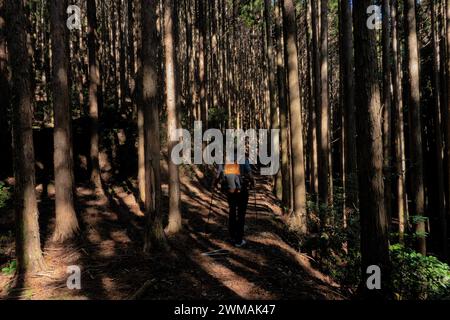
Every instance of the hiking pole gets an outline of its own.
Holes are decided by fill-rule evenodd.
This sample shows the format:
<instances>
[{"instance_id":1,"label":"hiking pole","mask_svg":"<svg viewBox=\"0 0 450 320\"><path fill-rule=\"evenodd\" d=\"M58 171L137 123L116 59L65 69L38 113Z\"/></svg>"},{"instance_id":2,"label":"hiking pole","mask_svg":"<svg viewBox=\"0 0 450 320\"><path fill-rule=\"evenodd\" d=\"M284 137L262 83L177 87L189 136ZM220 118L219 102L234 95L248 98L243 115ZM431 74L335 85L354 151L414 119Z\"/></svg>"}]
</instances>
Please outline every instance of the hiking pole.
<instances>
[{"instance_id":1,"label":"hiking pole","mask_svg":"<svg viewBox=\"0 0 450 320\"><path fill-rule=\"evenodd\" d=\"M253 186L254 190L254 204L255 208L256 220L258 220L258 211L257 207L256 194L256 183L255 181Z\"/></svg>"},{"instance_id":2,"label":"hiking pole","mask_svg":"<svg viewBox=\"0 0 450 320\"><path fill-rule=\"evenodd\" d=\"M207 219L207 223L205 225L205 233L207 233L207 228L209 224L210 218L212 211L212 206L215 194L215 189L217 188L213 187L211 198L209 206L209 210Z\"/></svg>"}]
</instances>

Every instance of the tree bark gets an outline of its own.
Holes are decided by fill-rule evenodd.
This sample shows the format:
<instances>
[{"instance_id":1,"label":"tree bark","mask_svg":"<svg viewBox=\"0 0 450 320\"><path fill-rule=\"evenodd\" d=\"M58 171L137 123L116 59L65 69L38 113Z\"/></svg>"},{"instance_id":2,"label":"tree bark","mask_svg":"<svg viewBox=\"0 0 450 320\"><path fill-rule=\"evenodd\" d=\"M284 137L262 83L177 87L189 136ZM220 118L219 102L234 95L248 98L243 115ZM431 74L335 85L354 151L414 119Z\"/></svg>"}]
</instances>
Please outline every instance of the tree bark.
<instances>
[{"instance_id":1,"label":"tree bark","mask_svg":"<svg viewBox=\"0 0 450 320\"><path fill-rule=\"evenodd\" d=\"M89 63L89 115L91 128L90 137L90 152L91 174L91 182L95 188L96 192L103 193L99 160L99 109L98 105L99 97L100 74L97 55L97 47L98 43L97 30L97 26L96 7L95 0L87 0L88 39Z\"/></svg>"},{"instance_id":2,"label":"tree bark","mask_svg":"<svg viewBox=\"0 0 450 320\"><path fill-rule=\"evenodd\" d=\"M413 214L416 218L415 230L417 238L417 249L421 254L426 254L425 222L424 219L425 201L423 171L422 127L421 120L419 66L419 54L416 21L416 5L415 0L405 0L405 14L408 60L409 91L409 100L410 132L410 156L412 165L411 172L412 206L413 210Z\"/></svg>"},{"instance_id":3,"label":"tree bark","mask_svg":"<svg viewBox=\"0 0 450 320\"><path fill-rule=\"evenodd\" d=\"M199 75L198 73L199 87L199 94L200 118L203 123L203 130L207 130L208 126L208 120L207 89L207 56L206 52L207 48L207 34L205 8L205 2L201 0L197 0L198 2L197 23L199 32L198 43Z\"/></svg>"},{"instance_id":4,"label":"tree bark","mask_svg":"<svg viewBox=\"0 0 450 320\"><path fill-rule=\"evenodd\" d=\"M307 232L306 192L305 187L305 173L303 143L303 133L301 112L302 108L300 97L300 91L297 44L296 16L294 4L292 0L283 0L283 15L285 38L285 48L287 56L287 61L285 61L288 72L289 101L290 123L290 130L292 142L292 161L294 196L294 210L291 219L291 226L296 229L302 234L306 234Z\"/></svg>"},{"instance_id":5,"label":"tree bark","mask_svg":"<svg viewBox=\"0 0 450 320\"><path fill-rule=\"evenodd\" d=\"M383 150L380 94L377 77L378 63L377 65L376 31L368 29L366 25L367 17L366 11L372 0L361 0L354 2L354 20L356 93L355 101L357 106L357 115L358 170L359 188L361 235L361 245L362 287L366 288L367 266L376 265L381 268L383 287L385 290L389 274L388 225L384 204L383 163ZM383 294L383 290L367 290L366 294L376 296Z\"/></svg>"},{"instance_id":6,"label":"tree bark","mask_svg":"<svg viewBox=\"0 0 450 320\"><path fill-rule=\"evenodd\" d=\"M353 61L353 46L352 23L352 14L350 4L348 0L341 0L341 13L342 35L342 72L343 86L342 90L344 109L344 136L345 182L344 186L345 190L345 203L346 211L352 211L358 206L358 200L357 165L356 132L356 123L355 119L356 113L354 84Z\"/></svg>"},{"instance_id":7,"label":"tree bark","mask_svg":"<svg viewBox=\"0 0 450 320\"><path fill-rule=\"evenodd\" d=\"M392 119L391 110L392 106L391 99L392 99L391 92L391 41L390 37L391 37L390 4L390 0L383 0L382 5L383 17L388 17L382 20L382 59L383 81L383 93L382 97L383 101L383 156L384 162L383 167L385 186L385 196L386 214L389 221L392 214L392 193L391 189L392 179L392 163L391 159L392 139Z\"/></svg>"},{"instance_id":8,"label":"tree bark","mask_svg":"<svg viewBox=\"0 0 450 320\"><path fill-rule=\"evenodd\" d=\"M399 222L399 226L398 230L400 243L403 243L407 219L405 185L405 159L404 136L403 100L402 93L403 92L401 74L402 74L400 48L400 40L398 34L398 0L393 0L391 13L392 15L392 52L393 56L392 65L393 91L395 110L394 131L395 153L395 165L396 187L396 196L397 210Z\"/></svg>"},{"instance_id":9,"label":"tree bark","mask_svg":"<svg viewBox=\"0 0 450 320\"><path fill-rule=\"evenodd\" d=\"M4 0L0 0L0 115L0 148L5 156L0 158L0 179L4 178L11 173L12 158L11 155L11 131L8 122L8 118L10 99L10 91L8 63L6 37L6 28Z\"/></svg>"},{"instance_id":10,"label":"tree bark","mask_svg":"<svg viewBox=\"0 0 450 320\"><path fill-rule=\"evenodd\" d=\"M159 91L161 87L160 64L155 62L159 62L158 50L159 44L157 30L157 2L152 0L141 0L142 38L141 60L142 62L142 98L140 102L144 111L145 153L145 178L146 183L145 188L145 204L147 219L144 247L144 252L149 252L154 248L164 248L167 246L163 228L161 204L161 189L160 156L159 106L160 100Z\"/></svg>"},{"instance_id":11,"label":"tree bark","mask_svg":"<svg viewBox=\"0 0 450 320\"><path fill-rule=\"evenodd\" d=\"M440 258L445 262L447 259L447 222L445 208L444 172L443 159L443 145L441 131L441 90L440 67L440 45L437 39L437 34L436 8L434 2L431 2L431 28L432 36L433 58L433 96L434 104L433 117L435 138L436 158L437 182L436 189L437 193L436 197L437 201L437 218L439 229L437 232L439 245L438 249Z\"/></svg>"},{"instance_id":12,"label":"tree bark","mask_svg":"<svg viewBox=\"0 0 450 320\"><path fill-rule=\"evenodd\" d=\"M447 221L450 222L450 160L449 162L450 156L450 95L450 35L450 0L445 0L446 28L446 33L445 33L447 53L446 69L447 99L447 107L446 105L447 113L446 111L447 117L446 121L447 123L445 135L446 135L446 139L447 145L446 143L447 166L447 185L449 190L447 193Z\"/></svg>"},{"instance_id":13,"label":"tree bark","mask_svg":"<svg viewBox=\"0 0 450 320\"><path fill-rule=\"evenodd\" d=\"M320 204L326 206L330 206L332 194L330 177L329 175L330 169L329 156L330 158L329 123L329 105L328 66L328 0L321 0L320 29L320 78L321 88L320 108L317 112L317 118L318 122L317 129L319 162L318 169L319 197ZM321 223L326 225L326 213L321 210Z\"/></svg>"},{"instance_id":14,"label":"tree bark","mask_svg":"<svg viewBox=\"0 0 450 320\"><path fill-rule=\"evenodd\" d=\"M281 161L282 183L282 202L285 208L289 207L290 199L290 181L291 177L289 163L289 132L287 103L286 90L286 76L284 60L283 58L284 54L284 46L282 30L283 30L280 6L276 5L275 10L276 21L275 32L275 38L278 39L277 59L277 73L278 95L278 100L280 117L281 139Z\"/></svg>"},{"instance_id":15,"label":"tree bark","mask_svg":"<svg viewBox=\"0 0 450 320\"><path fill-rule=\"evenodd\" d=\"M311 12L312 34L312 65L313 63L312 71L313 75L314 109L313 116L311 120L315 122L314 124L310 124L315 128L315 140L312 145L313 147L312 156L315 160L316 168L313 169L315 173L311 183L311 189L313 193L314 199L317 203L319 188L319 175L318 171L319 161L318 149L319 139L319 129L318 114L320 109L321 93L320 68L319 39L319 35L318 28L319 24L318 11L318 0L311 0Z\"/></svg>"},{"instance_id":16,"label":"tree bark","mask_svg":"<svg viewBox=\"0 0 450 320\"><path fill-rule=\"evenodd\" d=\"M67 0L52 0L50 7L51 31L52 57L53 97L54 119L54 152L55 196L55 206L56 220L53 240L61 242L71 238L78 230L78 223L74 208L73 197L74 184L73 161L71 125L71 113L69 97L69 86L68 71L69 65L67 28L63 27L65 22L67 4Z\"/></svg>"},{"instance_id":17,"label":"tree bark","mask_svg":"<svg viewBox=\"0 0 450 320\"><path fill-rule=\"evenodd\" d=\"M182 218L180 208L180 197L179 170L177 165L172 162L171 155L174 146L179 142L175 134L179 126L178 121L179 106L178 108L179 94L177 84L177 62L175 53L177 48L176 37L175 35L178 31L174 11L174 0L164 0L164 38L165 60L166 106L167 106L168 154L169 184L169 222L166 230L168 234L173 234L179 232L182 227Z\"/></svg>"},{"instance_id":18,"label":"tree bark","mask_svg":"<svg viewBox=\"0 0 450 320\"><path fill-rule=\"evenodd\" d=\"M6 0L7 32L8 49L12 75L12 92L16 93L12 96L13 118L12 124L13 130L13 145L15 184L15 212L16 234L16 251L18 270L23 273L39 271L45 268L44 261L41 249L38 219L39 215L35 191L35 165L32 124L33 120L33 96L29 71L30 61L27 48L26 18L22 1L12 0Z\"/></svg>"}]
</instances>

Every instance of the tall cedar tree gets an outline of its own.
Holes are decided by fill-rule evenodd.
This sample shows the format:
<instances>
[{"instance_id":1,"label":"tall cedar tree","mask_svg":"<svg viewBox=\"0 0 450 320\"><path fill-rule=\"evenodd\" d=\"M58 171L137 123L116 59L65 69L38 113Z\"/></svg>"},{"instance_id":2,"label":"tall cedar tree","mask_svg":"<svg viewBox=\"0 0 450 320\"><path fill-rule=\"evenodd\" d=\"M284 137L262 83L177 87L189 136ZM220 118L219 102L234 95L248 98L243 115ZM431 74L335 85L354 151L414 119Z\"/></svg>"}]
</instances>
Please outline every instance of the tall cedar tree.
<instances>
[{"instance_id":1,"label":"tall cedar tree","mask_svg":"<svg viewBox=\"0 0 450 320\"><path fill-rule=\"evenodd\" d=\"M99 96L100 74L97 52L98 41L97 30L97 13L95 0L87 0L88 39L89 71L89 102L90 134L90 153L91 175L91 182L98 193L103 193L99 160Z\"/></svg>"},{"instance_id":2,"label":"tall cedar tree","mask_svg":"<svg viewBox=\"0 0 450 320\"><path fill-rule=\"evenodd\" d=\"M169 188L169 223L167 227L168 234L172 234L178 232L182 226L182 220L180 208L180 187L178 166L171 161L171 155L173 148L178 142L176 134L176 129L178 129L178 116L179 110L178 106L179 96L177 82L177 69L176 48L177 44L175 35L178 31L174 11L174 0L164 0L164 38L165 60L166 103L167 107L168 137L168 148Z\"/></svg>"},{"instance_id":3,"label":"tall cedar tree","mask_svg":"<svg viewBox=\"0 0 450 320\"><path fill-rule=\"evenodd\" d=\"M281 135L281 162L282 184L282 202L285 207L288 207L290 200L290 185L291 171L289 165L288 122L288 116L286 92L286 75L284 61L284 52L285 54L282 30L283 31L281 10L279 5L275 5L275 12L276 23L275 28L275 38L278 39L278 46L276 56L277 76L278 98L280 123Z\"/></svg>"},{"instance_id":4,"label":"tall cedar tree","mask_svg":"<svg viewBox=\"0 0 450 320\"><path fill-rule=\"evenodd\" d=\"M6 39L6 28L4 0L0 0L0 5L0 115L1 113L0 122L0 148L5 156L1 157L0 162L0 179L4 178L6 175L10 174L12 160L10 156L11 152L11 132L8 123L8 117L7 119L10 94L9 85L9 77Z\"/></svg>"},{"instance_id":5,"label":"tall cedar tree","mask_svg":"<svg viewBox=\"0 0 450 320\"><path fill-rule=\"evenodd\" d=\"M299 76L298 60L297 39L296 14L294 4L292 0L283 0L283 15L285 42L284 42L287 60L285 61L288 74L289 110L290 114L290 130L292 142L292 159L294 207L293 213L291 219L291 226L303 234L307 234L307 220L306 201L305 178L304 153L303 148L303 133L301 112L302 108L301 102Z\"/></svg>"},{"instance_id":6,"label":"tall cedar tree","mask_svg":"<svg viewBox=\"0 0 450 320\"><path fill-rule=\"evenodd\" d=\"M74 182L72 142L71 133L71 114L69 96L69 87L68 70L69 66L68 29L63 27L66 19L67 0L52 0L50 6L51 32L52 56L52 75L53 79L52 86L54 115L54 161L55 183L55 204L56 220L53 240L58 241L63 241L72 237L78 231L78 223L74 208L73 197Z\"/></svg>"},{"instance_id":7,"label":"tall cedar tree","mask_svg":"<svg viewBox=\"0 0 450 320\"><path fill-rule=\"evenodd\" d=\"M324 205L331 205L332 194L331 177L329 177L330 169L330 148L329 117L329 98L328 65L328 0L321 0L320 11L320 87L321 93L320 104L320 108L317 112L317 117L318 123L317 127L319 166L318 165L319 201ZM322 211L321 223L324 224L326 219Z\"/></svg>"},{"instance_id":8,"label":"tall cedar tree","mask_svg":"<svg viewBox=\"0 0 450 320\"><path fill-rule=\"evenodd\" d=\"M420 95L419 62L419 55L418 40L416 22L416 0L404 0L405 8L406 38L408 58L408 74L409 78L407 82L409 86L408 91L409 95L408 99L410 126L410 147L411 171L412 211L416 221L415 228L417 239L417 249L421 254L426 254L425 222L424 218L425 202L423 168L422 129L421 118Z\"/></svg>"},{"instance_id":9,"label":"tall cedar tree","mask_svg":"<svg viewBox=\"0 0 450 320\"><path fill-rule=\"evenodd\" d=\"M383 283L387 281L389 277L388 224L384 203L383 162L383 150L380 94L377 76L378 65L377 63L376 30L368 29L366 24L367 16L366 12L367 8L371 4L372 0L362 0L354 2L354 22L356 91L355 101L357 106L357 114L358 171L360 206L361 240L362 278L362 286L366 289L365 282L367 267L375 264L381 268ZM369 290L367 294L376 296L383 292L377 290ZM382 288L387 288L384 284Z\"/></svg>"},{"instance_id":10,"label":"tall cedar tree","mask_svg":"<svg viewBox=\"0 0 450 320\"><path fill-rule=\"evenodd\" d=\"M440 42L437 40L438 36L437 8L432 0L430 9L431 13L431 28L432 36L433 58L433 76L432 80L433 86L433 95L434 107L433 114L436 160L437 179L436 186L437 212L436 217L440 227L436 233L439 244L438 249L439 254L442 260L446 262L447 256L447 219L445 209L444 170L443 161L443 145L441 129L441 105L440 52Z\"/></svg>"},{"instance_id":11,"label":"tall cedar tree","mask_svg":"<svg viewBox=\"0 0 450 320\"><path fill-rule=\"evenodd\" d=\"M150 252L153 248L160 249L164 249L167 245L163 228L161 200L160 143L159 117L160 91L161 85L160 64L155 62L160 60L158 53L159 44L157 26L157 13L158 2L151 0L141 0L141 6L142 46L141 51L142 75L141 92L142 96L140 102L144 111L145 153L145 178L146 183L145 188L145 204L147 219L144 248L144 252Z\"/></svg>"},{"instance_id":12,"label":"tall cedar tree","mask_svg":"<svg viewBox=\"0 0 450 320\"><path fill-rule=\"evenodd\" d=\"M391 154L392 144L392 117L391 108L392 108L391 83L391 22L390 18L391 14L390 12L391 8L390 0L382 0L382 7L383 17L388 17L382 21L382 60L383 80L383 84L382 88L383 92L382 96L383 106L383 159L384 163L383 168L385 180L385 199L386 213L389 220L392 213L391 205L392 207L392 190L391 192L392 176L391 172L392 164L391 160L392 158Z\"/></svg>"},{"instance_id":13,"label":"tall cedar tree","mask_svg":"<svg viewBox=\"0 0 450 320\"><path fill-rule=\"evenodd\" d=\"M356 123L355 119L356 113L354 84L353 61L353 45L352 22L352 14L350 4L348 0L340 0L341 20L341 55L342 67L341 65L343 83L341 92L344 106L344 142L345 176L345 196L346 210L351 210L357 206L357 166L356 131Z\"/></svg>"},{"instance_id":14,"label":"tall cedar tree","mask_svg":"<svg viewBox=\"0 0 450 320\"><path fill-rule=\"evenodd\" d=\"M13 119L12 123L13 131L13 146L15 185L15 212L16 234L16 253L19 272L32 272L41 270L45 268L44 261L41 249L38 218L39 215L35 190L35 164L32 123L33 119L33 96L29 71L30 63L27 47L27 35L26 31L27 19L22 1L12 0L6 0L7 36L8 49L12 75L12 101Z\"/></svg>"},{"instance_id":15,"label":"tall cedar tree","mask_svg":"<svg viewBox=\"0 0 450 320\"><path fill-rule=\"evenodd\" d=\"M395 163L396 189L395 193L396 197L396 208L399 224L398 230L400 243L403 243L406 226L406 209L405 176L405 161L404 138L403 100L402 93L403 91L401 77L401 66L400 41L398 29L398 22L399 18L398 11L398 0L393 0L391 13L392 17L392 67L393 89L394 104L395 108L394 117L394 129Z\"/></svg>"}]
</instances>

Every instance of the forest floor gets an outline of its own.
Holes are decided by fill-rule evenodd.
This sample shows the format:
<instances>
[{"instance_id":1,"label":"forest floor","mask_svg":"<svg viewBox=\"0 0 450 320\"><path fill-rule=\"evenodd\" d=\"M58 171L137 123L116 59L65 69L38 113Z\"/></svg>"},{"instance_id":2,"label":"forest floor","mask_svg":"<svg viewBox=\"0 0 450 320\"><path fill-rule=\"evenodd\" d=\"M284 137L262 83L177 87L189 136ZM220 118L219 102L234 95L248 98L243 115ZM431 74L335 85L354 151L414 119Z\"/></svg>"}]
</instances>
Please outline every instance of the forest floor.
<instances>
[{"instance_id":1,"label":"forest floor","mask_svg":"<svg viewBox=\"0 0 450 320\"><path fill-rule=\"evenodd\" d=\"M207 224L211 193L200 170L195 169L183 170L181 177L182 189L183 230L178 234L169 238L170 251L146 255L142 254L145 218L136 200L135 181L131 180L120 184L111 183L104 197L97 197L91 189L83 185L77 185L77 211L79 215L81 235L76 243L60 245L49 241L53 226L53 190L49 189L48 196L42 196L39 204L42 241L47 270L32 277L24 287L15 276L0 272L0 299L130 299L141 288L138 299L346 299L340 292L339 285L316 269L313 261L290 245L289 236L280 208L271 193L268 185L263 179L257 179L256 206L253 191L250 198L246 221L246 235L247 245L242 248L235 248L228 242L227 219L227 205L223 194L216 194L210 220ZM68 290L66 283L68 275L67 266L78 265L82 269L81 290ZM14 257L13 237L4 235L0 240L0 266ZM0 233L13 227L13 212L0 216ZM219 249L227 251L224 255L211 256L204 254ZM167 204L167 185L163 185L163 193Z\"/></svg>"}]
</instances>

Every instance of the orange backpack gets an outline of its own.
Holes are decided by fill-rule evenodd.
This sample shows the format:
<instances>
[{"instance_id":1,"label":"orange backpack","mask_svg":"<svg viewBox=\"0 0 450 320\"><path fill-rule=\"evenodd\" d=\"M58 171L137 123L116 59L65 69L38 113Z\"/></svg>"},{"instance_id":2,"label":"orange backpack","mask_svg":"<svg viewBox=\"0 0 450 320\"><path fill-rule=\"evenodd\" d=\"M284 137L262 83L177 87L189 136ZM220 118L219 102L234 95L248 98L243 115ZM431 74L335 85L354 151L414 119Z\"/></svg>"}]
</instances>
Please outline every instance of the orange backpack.
<instances>
[{"instance_id":1,"label":"orange backpack","mask_svg":"<svg viewBox=\"0 0 450 320\"><path fill-rule=\"evenodd\" d=\"M225 164L224 167L224 175L240 175L240 165L236 163L231 163L233 164Z\"/></svg>"}]
</instances>

